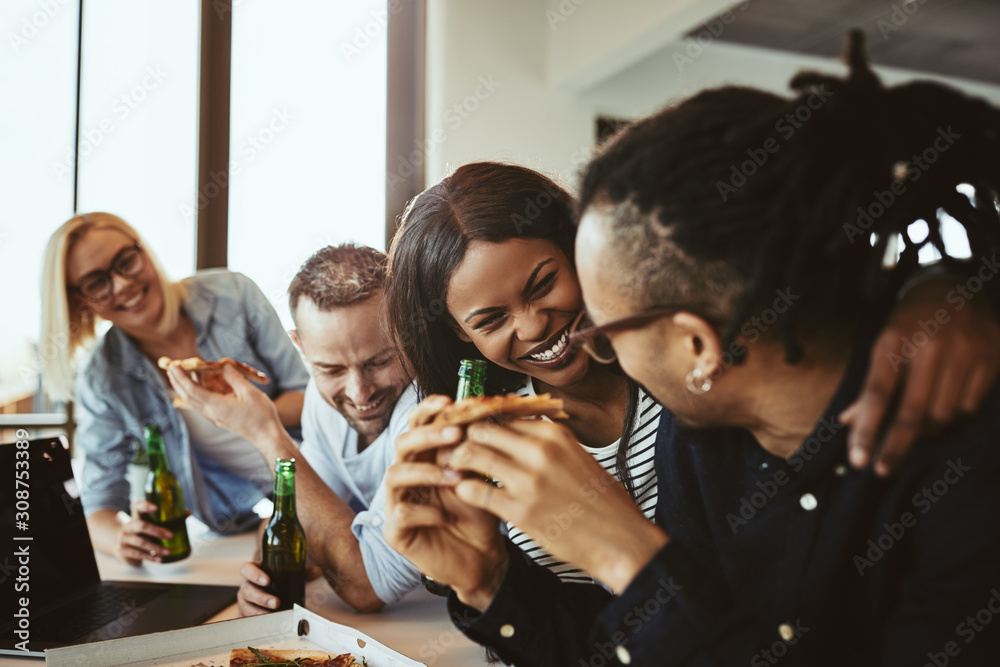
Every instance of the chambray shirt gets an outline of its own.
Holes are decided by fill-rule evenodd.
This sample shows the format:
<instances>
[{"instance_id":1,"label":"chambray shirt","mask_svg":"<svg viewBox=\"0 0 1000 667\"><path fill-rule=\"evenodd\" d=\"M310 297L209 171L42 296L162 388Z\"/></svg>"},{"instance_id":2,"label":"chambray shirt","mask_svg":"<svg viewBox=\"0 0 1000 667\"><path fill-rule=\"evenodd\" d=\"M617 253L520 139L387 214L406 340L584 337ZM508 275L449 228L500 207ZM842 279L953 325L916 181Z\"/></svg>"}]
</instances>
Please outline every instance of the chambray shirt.
<instances>
[{"instance_id":1,"label":"chambray shirt","mask_svg":"<svg viewBox=\"0 0 1000 667\"><path fill-rule=\"evenodd\" d=\"M161 427L167 459L182 488L185 503L194 515L219 533L231 533L248 529L260 521L250 509L264 496L270 480L249 480L234 474L221 465L201 457L191 443L185 421L172 406L167 386L152 362L140 351L131 338L114 326L98 342L76 379L76 440L84 454L81 481L81 497L86 514L105 508L129 512L130 490L127 474L135 440L142 442L144 425L155 424ZM198 354L207 361L229 356L264 371L272 381L261 387L272 399L288 391L305 390L309 374L269 301L254 283L242 274L217 269L200 272L186 280L187 294L182 307L195 328Z\"/></svg>"},{"instance_id":2,"label":"chambray shirt","mask_svg":"<svg viewBox=\"0 0 1000 667\"><path fill-rule=\"evenodd\" d=\"M527 562L511 544L509 567L497 596L483 615L450 597L452 620L471 638L492 648L505 660L517 665L595 665L843 667L1000 666L1000 387L994 387L978 413L937 436L919 439L892 476L884 479L846 464L846 429L835 417L856 397L863 383L875 327L862 334L839 390L813 432L788 460L768 454L746 430L731 428L697 432L684 429L664 409L658 432L656 464L660 487L656 521L671 538L617 598L596 585L562 584L551 572Z\"/></svg>"}]
</instances>

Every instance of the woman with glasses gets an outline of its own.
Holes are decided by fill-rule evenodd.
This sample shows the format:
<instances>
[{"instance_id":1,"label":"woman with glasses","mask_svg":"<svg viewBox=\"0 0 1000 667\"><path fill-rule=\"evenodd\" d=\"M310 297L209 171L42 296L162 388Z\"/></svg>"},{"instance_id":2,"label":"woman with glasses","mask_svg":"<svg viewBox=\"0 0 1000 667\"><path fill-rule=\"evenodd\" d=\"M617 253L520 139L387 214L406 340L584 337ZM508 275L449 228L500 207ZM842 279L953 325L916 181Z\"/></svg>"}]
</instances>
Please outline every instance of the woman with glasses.
<instances>
[{"instance_id":1,"label":"woman with glasses","mask_svg":"<svg viewBox=\"0 0 1000 667\"><path fill-rule=\"evenodd\" d=\"M653 448L662 407L648 392L621 372L605 334L642 326L669 314L670 308L644 312L587 332L588 324L574 262L575 203L569 194L545 176L518 165L472 162L417 197L408 208L390 249L390 277L386 294L388 324L400 350L411 363L423 394L454 396L460 359L485 358L488 363L488 392L548 393L563 400L570 418L564 422L574 439L621 483L646 517L652 520L658 497ZM529 538L516 524L508 525L511 543L567 581L591 582L591 576L548 555L543 542L557 539L575 520L568 507L548 518L546 528ZM401 447L420 440L436 429L419 427L447 404L440 397L429 401L411 417L412 432L401 437ZM885 342L895 344L916 325L912 322L887 328ZM952 350L952 342L939 337L921 355L933 359L940 350ZM621 311L624 303L616 299L600 306L607 317ZM693 372L685 381L693 387L711 381ZM595 500L608 490L598 483L585 494ZM964 373L970 361L963 356L955 365L957 374ZM866 399L867 412L877 412L880 402ZM622 295L638 287L635 281L626 283ZM941 335L961 337L961 332L953 329ZM951 284L945 279L940 301Z\"/></svg>"},{"instance_id":2,"label":"woman with glasses","mask_svg":"<svg viewBox=\"0 0 1000 667\"><path fill-rule=\"evenodd\" d=\"M516 665L944 665L955 656L974 665L1000 665L1000 629L995 618L1000 584L1000 448L1000 389L992 388L1000 358L1000 329L994 320L954 320L976 310L994 312L996 298L983 286L999 272L1000 109L925 81L885 89L867 66L859 30L852 37L846 79L807 73L794 78L792 99L737 86L705 91L622 131L586 169L581 190L581 222L574 250L583 301L596 324L569 337L608 360L616 352L622 368L664 403L655 451L660 500L653 525L559 424L531 421L472 424L464 433L422 425L448 400L428 398L410 417L416 428L398 439L397 463L387 471L386 540L430 576L453 586L448 610L461 630ZM879 392L900 402L884 447L913 444L890 477L857 467L844 424L861 418L844 412L884 366L898 379L878 382ZM515 522L559 557L593 575L611 591L581 593L519 557L491 532L490 514ZM802 109L814 109L820 87L832 98L737 189L726 182L751 149L775 144L771 133ZM901 282L912 278L922 246L932 244L955 274L942 292L931 283L911 283L902 303L895 303ZM915 361L936 339L956 333L977 343L944 348L961 360L919 378ZM938 226L944 210L966 230L972 261L952 261ZM906 194L858 229L858 212L887 190ZM883 332L902 314L923 331L888 337ZM885 264L887 246L901 239L906 245L891 271ZM504 317L527 317L533 306L515 301L503 308ZM922 424L959 413L968 418L919 433ZM452 289L464 271L460 262L442 299L454 317ZM921 217L931 228L923 243L910 228ZM465 257L489 261L470 241Z\"/></svg>"},{"instance_id":3,"label":"woman with glasses","mask_svg":"<svg viewBox=\"0 0 1000 667\"><path fill-rule=\"evenodd\" d=\"M85 454L81 480L81 497L95 547L133 565L160 560L166 550L149 538L169 538L169 531L141 520L139 514L153 510L145 500L130 504L137 494L127 481L129 465L143 448L143 426L156 423L161 429L170 466L180 481L187 508L212 529L224 533L246 530L259 522L251 509L272 486L270 466L250 443L216 426L194 411L172 407L173 391L156 362L159 357L220 359L227 356L263 370L272 380L263 387L278 408L284 426L294 429L299 425L307 372L268 300L247 277L224 270L205 271L179 282L169 281L160 264L135 230L122 219L107 213L90 213L71 218L50 237L45 253L43 279L43 310L40 348L44 354L44 383L50 397L76 401L76 441ZM101 336L97 327L105 321L112 326Z\"/></svg>"}]
</instances>

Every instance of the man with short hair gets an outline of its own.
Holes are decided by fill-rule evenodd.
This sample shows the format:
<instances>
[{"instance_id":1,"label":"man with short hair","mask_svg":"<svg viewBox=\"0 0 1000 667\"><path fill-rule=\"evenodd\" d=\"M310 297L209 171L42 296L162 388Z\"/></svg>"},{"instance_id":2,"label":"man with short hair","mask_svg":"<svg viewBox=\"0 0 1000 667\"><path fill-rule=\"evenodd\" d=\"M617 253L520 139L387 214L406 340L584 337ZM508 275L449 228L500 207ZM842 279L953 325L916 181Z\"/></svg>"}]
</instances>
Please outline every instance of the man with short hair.
<instances>
[{"instance_id":1,"label":"man with short hair","mask_svg":"<svg viewBox=\"0 0 1000 667\"><path fill-rule=\"evenodd\" d=\"M233 395L212 394L195 385L184 373L171 372L171 380L180 395L212 421L250 440L269 462L279 457L296 457L297 515L307 535L307 552L339 596L358 611L375 611L396 600L419 584L419 572L386 544L381 534L384 470L393 462L395 438L406 428L406 416L417 400L409 372L382 330L379 319L385 276L385 255L375 249L348 244L321 249L306 261L289 286L289 305L296 327L290 334L311 367L312 377L306 389L302 417L303 443L299 449L281 426L271 400L235 372L225 376L234 389ZM257 563L246 563L240 570L244 579L239 592L239 605L242 615L260 614L278 607L279 600L262 589L268 579Z\"/></svg>"}]
</instances>

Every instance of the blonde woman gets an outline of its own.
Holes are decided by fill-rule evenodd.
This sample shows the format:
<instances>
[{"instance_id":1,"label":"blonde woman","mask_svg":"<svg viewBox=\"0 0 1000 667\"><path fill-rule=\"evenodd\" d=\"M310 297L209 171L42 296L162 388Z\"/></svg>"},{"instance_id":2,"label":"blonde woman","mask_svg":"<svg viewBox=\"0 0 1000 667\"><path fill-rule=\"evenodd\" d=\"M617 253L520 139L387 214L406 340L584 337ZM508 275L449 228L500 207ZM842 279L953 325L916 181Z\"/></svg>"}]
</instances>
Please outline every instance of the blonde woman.
<instances>
[{"instance_id":1,"label":"blonde woman","mask_svg":"<svg viewBox=\"0 0 1000 667\"><path fill-rule=\"evenodd\" d=\"M230 356L265 371L272 380L264 389L273 400L286 428L299 427L307 371L268 300L248 277L225 270L206 270L179 282L172 282L137 232L121 218L107 213L90 213L71 218L51 236L44 254L42 344L58 352L46 361L43 381L52 398L76 398L77 440L85 456L81 478L81 496L95 548L133 565L160 560L165 550L148 537L169 538L169 531L143 522L138 513L152 510L144 500L130 508L130 488L126 473L145 424L159 424L171 466L181 484L188 509L216 531L226 533L248 529L257 523L251 509L271 488L270 466L249 442L217 427L193 411L172 408L173 390L156 364L157 357L187 358L195 355L211 360ZM97 324L103 320L112 326L98 338Z\"/></svg>"}]
</instances>

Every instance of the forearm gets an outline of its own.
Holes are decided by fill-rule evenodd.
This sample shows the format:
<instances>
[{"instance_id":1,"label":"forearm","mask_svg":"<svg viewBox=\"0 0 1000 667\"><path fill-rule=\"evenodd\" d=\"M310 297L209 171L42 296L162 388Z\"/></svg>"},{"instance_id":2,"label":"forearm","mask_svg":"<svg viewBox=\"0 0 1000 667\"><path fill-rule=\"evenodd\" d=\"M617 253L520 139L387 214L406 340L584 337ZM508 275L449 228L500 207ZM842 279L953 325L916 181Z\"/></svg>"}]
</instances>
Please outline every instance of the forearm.
<instances>
[{"instance_id":1,"label":"forearm","mask_svg":"<svg viewBox=\"0 0 1000 667\"><path fill-rule=\"evenodd\" d=\"M277 411L282 425L286 427L298 427L301 423L301 418L304 400L304 391L288 391L275 398L273 402Z\"/></svg>"},{"instance_id":2,"label":"forearm","mask_svg":"<svg viewBox=\"0 0 1000 667\"><path fill-rule=\"evenodd\" d=\"M108 508L94 511L86 519L93 546L97 551L117 557L116 548L119 542L121 530L126 521L119 512L113 509Z\"/></svg>"}]
</instances>

